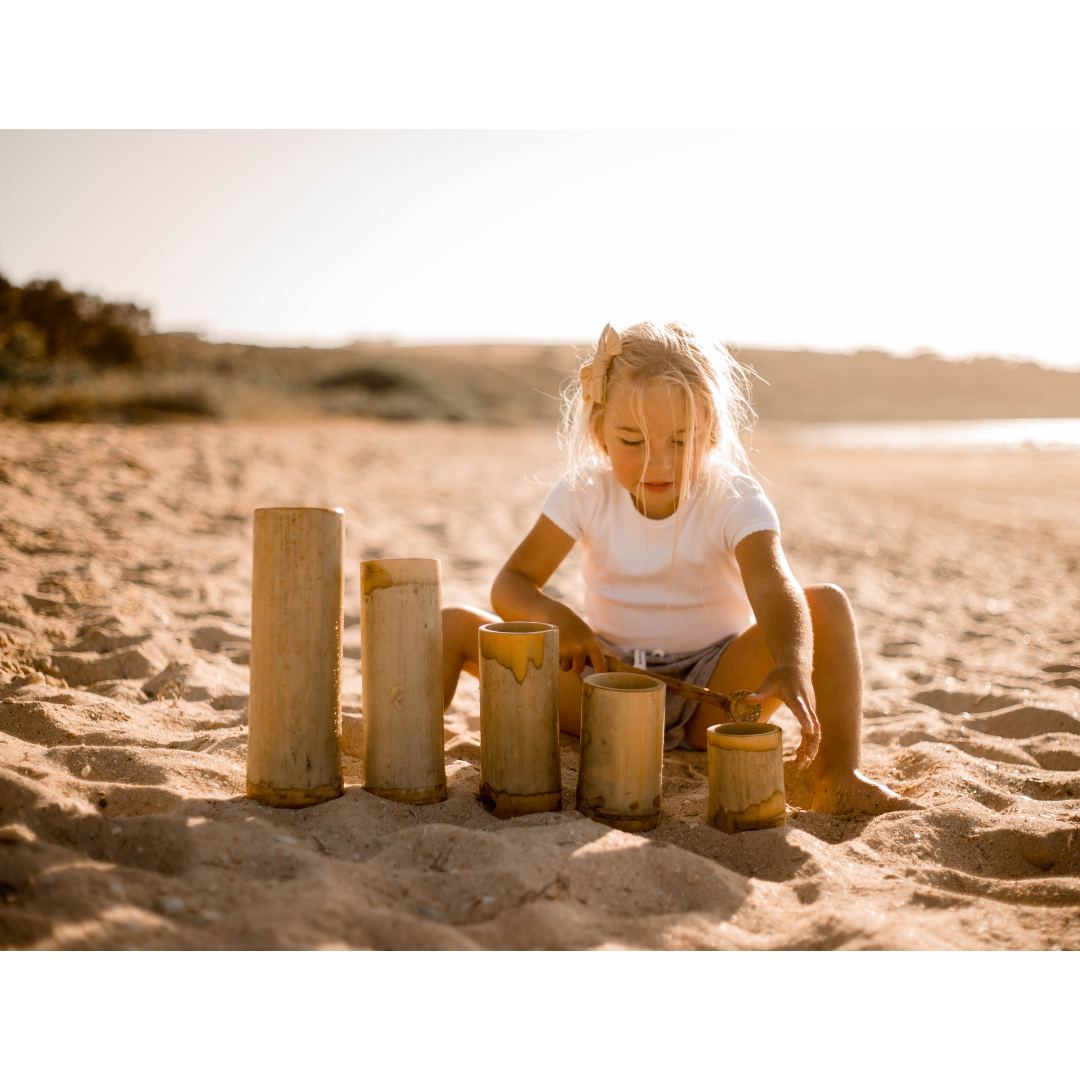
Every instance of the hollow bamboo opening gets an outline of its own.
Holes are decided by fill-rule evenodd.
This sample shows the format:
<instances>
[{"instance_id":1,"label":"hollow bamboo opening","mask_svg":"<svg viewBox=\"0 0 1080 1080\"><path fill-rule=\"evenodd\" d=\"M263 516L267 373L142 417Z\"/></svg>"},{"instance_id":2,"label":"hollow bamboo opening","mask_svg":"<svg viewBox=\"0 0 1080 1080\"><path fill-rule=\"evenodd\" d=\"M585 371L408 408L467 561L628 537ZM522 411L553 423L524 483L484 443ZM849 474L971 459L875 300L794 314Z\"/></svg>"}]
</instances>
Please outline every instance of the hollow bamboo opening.
<instances>
[{"instance_id":1,"label":"hollow bamboo opening","mask_svg":"<svg viewBox=\"0 0 1080 1080\"><path fill-rule=\"evenodd\" d=\"M407 559L392 559L366 560L361 562L362 593L369 596L374 590L413 584L424 586L441 586L441 565L438 559L409 558Z\"/></svg>"},{"instance_id":2,"label":"hollow bamboo opening","mask_svg":"<svg viewBox=\"0 0 1080 1080\"><path fill-rule=\"evenodd\" d=\"M771 724L739 722L715 725L707 729L707 741L709 745L728 749L744 751L773 751L781 745L782 731L778 726Z\"/></svg>"},{"instance_id":3,"label":"hollow bamboo opening","mask_svg":"<svg viewBox=\"0 0 1080 1080\"><path fill-rule=\"evenodd\" d=\"M582 682L606 690L633 692L646 692L655 690L662 685L659 680L643 675L619 673L598 673L586 677Z\"/></svg>"}]
</instances>

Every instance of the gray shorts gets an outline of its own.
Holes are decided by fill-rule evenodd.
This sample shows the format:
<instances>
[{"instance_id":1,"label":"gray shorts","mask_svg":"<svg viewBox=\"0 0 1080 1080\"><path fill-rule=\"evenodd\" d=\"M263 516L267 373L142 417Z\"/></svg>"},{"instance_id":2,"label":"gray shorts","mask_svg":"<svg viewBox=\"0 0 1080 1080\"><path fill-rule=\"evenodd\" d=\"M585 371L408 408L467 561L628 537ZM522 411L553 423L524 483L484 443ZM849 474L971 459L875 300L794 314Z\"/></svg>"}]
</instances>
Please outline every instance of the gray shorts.
<instances>
[{"instance_id":1,"label":"gray shorts","mask_svg":"<svg viewBox=\"0 0 1080 1080\"><path fill-rule=\"evenodd\" d=\"M707 685L723 652L736 635L732 634L699 651L665 655L661 650L647 651L630 649L612 644L601 637L596 638L605 650L626 664L703 687ZM665 751L677 748L694 749L683 741L686 726L697 708L698 702L684 698L668 688L665 700ZM582 675L594 674L594 669L587 665Z\"/></svg>"}]
</instances>

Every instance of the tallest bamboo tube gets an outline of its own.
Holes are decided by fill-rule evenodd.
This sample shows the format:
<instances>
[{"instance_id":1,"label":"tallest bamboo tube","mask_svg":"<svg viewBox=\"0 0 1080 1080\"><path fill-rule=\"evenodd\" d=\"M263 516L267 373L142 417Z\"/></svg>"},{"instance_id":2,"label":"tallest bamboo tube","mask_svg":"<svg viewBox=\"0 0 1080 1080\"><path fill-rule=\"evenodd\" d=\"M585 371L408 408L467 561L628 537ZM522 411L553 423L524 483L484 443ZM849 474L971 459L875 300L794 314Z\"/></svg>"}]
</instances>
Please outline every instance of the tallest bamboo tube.
<instances>
[{"instance_id":1,"label":"tallest bamboo tube","mask_svg":"<svg viewBox=\"0 0 1080 1080\"><path fill-rule=\"evenodd\" d=\"M290 507L255 509L254 522L247 796L273 806L301 807L329 800L344 794L340 752L340 685L343 584L342 561L343 511Z\"/></svg>"}]
</instances>

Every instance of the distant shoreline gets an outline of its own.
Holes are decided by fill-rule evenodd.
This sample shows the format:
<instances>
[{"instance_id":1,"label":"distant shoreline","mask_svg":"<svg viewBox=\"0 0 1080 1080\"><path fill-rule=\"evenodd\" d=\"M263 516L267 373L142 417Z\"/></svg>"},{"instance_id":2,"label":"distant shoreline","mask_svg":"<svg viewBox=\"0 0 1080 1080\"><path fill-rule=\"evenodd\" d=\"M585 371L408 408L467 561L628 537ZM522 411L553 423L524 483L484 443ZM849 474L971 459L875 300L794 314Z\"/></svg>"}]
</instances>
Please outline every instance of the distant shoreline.
<instances>
[{"instance_id":1,"label":"distant shoreline","mask_svg":"<svg viewBox=\"0 0 1080 1080\"><path fill-rule=\"evenodd\" d=\"M774 442L816 449L894 451L964 451L1026 449L1049 450L1080 450L1080 419L1068 417L1051 418L1002 418L962 420L831 421L792 422L763 420L757 426L755 435Z\"/></svg>"}]
</instances>

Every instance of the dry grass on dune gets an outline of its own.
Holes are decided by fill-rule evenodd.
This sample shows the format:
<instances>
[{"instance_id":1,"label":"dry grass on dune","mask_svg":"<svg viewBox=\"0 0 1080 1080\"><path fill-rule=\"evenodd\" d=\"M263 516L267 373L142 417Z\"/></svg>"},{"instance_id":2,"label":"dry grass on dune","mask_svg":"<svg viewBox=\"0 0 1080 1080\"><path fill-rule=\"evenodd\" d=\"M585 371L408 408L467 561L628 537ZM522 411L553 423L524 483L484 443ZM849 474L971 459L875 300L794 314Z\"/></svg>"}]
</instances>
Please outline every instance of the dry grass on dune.
<instances>
[{"instance_id":1,"label":"dry grass on dune","mask_svg":"<svg viewBox=\"0 0 1080 1080\"><path fill-rule=\"evenodd\" d=\"M339 348L291 348L203 342L190 335L164 334L144 338L140 366L100 370L84 363L60 361L33 380L7 381L0 369L0 416L35 421L94 421L142 423L197 416L221 419L280 419L323 414L405 420L441 420L499 425L557 419L561 385L573 372L584 347L504 344L399 347L389 343L359 343ZM746 348L737 356L752 372L754 405L762 419L787 421L998 418L1080 415L1080 372L1053 371L988 357L958 364L927 355L905 359L878 352L839 355Z\"/></svg>"},{"instance_id":2,"label":"dry grass on dune","mask_svg":"<svg viewBox=\"0 0 1080 1080\"><path fill-rule=\"evenodd\" d=\"M277 419L320 414L373 417L395 420L442 420L503 425L557 417L560 388L573 362L574 349L537 346L464 346L401 348L388 345L358 343L342 348L277 348L204 342L186 334L147 337L143 361L138 367L97 370L84 364L59 362L35 380L0 381L0 415L36 422L79 421L142 423L197 417L220 419Z\"/></svg>"},{"instance_id":3,"label":"dry grass on dune","mask_svg":"<svg viewBox=\"0 0 1080 1080\"><path fill-rule=\"evenodd\" d=\"M1062 495L1080 483L1080 454L1062 452L914 455L789 451L763 433L758 463L784 524L785 546L801 581L836 580L851 594L859 621L866 668L865 770L925 804L925 810L850 820L809 813L805 778L788 765L789 825L763 833L725 836L705 824L705 755L679 751L665 756L663 821L653 833L636 837L599 827L571 810L500 823L479 807L477 684L466 676L445 722L449 800L416 808L383 801L361 790L362 761L346 756L346 796L303 811L272 810L244 799L251 514L255 505L344 505L347 525L344 747L356 752L359 732L358 560L367 556L437 556L443 563L445 601L485 604L493 573L529 525L560 465L550 427L500 428L328 418L312 421L151 426L0 424L0 902L0 940L9 948L385 947L390 948L1080 948L1080 591L1075 546L1080 510ZM564 806L573 806L577 743L563 739ZM581 598L573 556L551 587L574 604ZM784 719L789 759L795 726Z\"/></svg>"}]
</instances>

